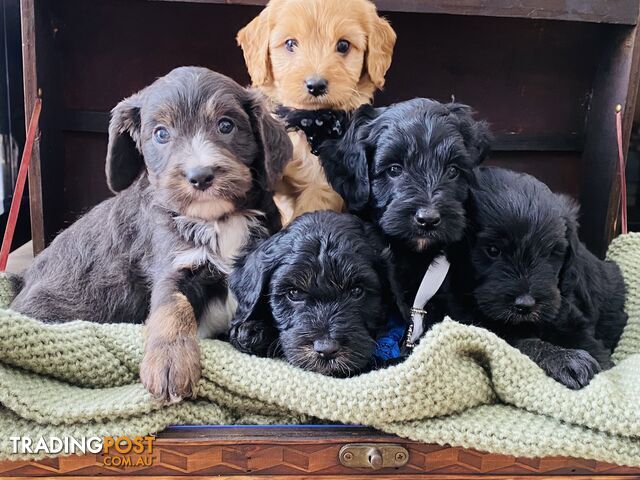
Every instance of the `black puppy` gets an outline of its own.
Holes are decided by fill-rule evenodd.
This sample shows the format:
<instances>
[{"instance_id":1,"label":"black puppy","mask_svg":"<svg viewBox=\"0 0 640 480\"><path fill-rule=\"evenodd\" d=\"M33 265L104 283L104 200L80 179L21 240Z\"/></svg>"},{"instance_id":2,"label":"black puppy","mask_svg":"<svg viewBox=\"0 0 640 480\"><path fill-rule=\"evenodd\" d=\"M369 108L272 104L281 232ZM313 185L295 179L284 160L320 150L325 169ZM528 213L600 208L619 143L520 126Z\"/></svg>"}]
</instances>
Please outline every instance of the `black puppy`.
<instances>
[{"instance_id":1,"label":"black puppy","mask_svg":"<svg viewBox=\"0 0 640 480\"><path fill-rule=\"evenodd\" d=\"M486 158L489 152L490 134L487 123L473 120L471 107L455 103L443 104L429 99L415 99L383 108L376 109L367 105L357 110L342 140L328 140L320 146L320 157L327 177L333 188L344 198L349 210L376 224L391 243L403 288L405 303L412 305L423 277L435 258L440 255L446 246L461 239L466 225L465 208L473 168ZM429 324L441 317L437 301L432 301L428 310Z\"/></svg>"},{"instance_id":2,"label":"black puppy","mask_svg":"<svg viewBox=\"0 0 640 480\"><path fill-rule=\"evenodd\" d=\"M327 211L305 214L298 218L285 229L264 242L241 261L230 277L230 285L238 301L238 310L231 323L230 341L238 350L262 356L283 356L292 364L327 375L347 376L361 371L371 364L377 338L387 324L387 315L392 312L406 313L396 284L391 252L373 227L354 216Z\"/></svg>"},{"instance_id":3,"label":"black puppy","mask_svg":"<svg viewBox=\"0 0 640 480\"><path fill-rule=\"evenodd\" d=\"M578 239L577 206L570 198L552 193L547 186L531 176L497 168L478 168L476 186L471 189L468 233L465 240L450 250L451 267L450 276L452 297L451 312L456 320L485 327L497 333L530 357L551 377L571 388L577 389L586 385L597 372L611 366L610 355L623 330L627 317L623 310L625 289L619 268L614 263L598 260Z\"/></svg>"}]
</instances>

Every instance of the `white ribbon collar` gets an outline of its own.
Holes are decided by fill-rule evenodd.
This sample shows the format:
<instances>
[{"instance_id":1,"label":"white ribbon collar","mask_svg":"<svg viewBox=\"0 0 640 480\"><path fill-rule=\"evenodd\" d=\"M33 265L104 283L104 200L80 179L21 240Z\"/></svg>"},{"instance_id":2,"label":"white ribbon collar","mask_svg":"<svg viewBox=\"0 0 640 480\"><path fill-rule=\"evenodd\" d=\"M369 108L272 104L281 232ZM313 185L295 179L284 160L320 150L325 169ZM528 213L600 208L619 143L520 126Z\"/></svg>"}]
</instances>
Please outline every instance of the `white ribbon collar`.
<instances>
[{"instance_id":1,"label":"white ribbon collar","mask_svg":"<svg viewBox=\"0 0 640 480\"><path fill-rule=\"evenodd\" d=\"M442 285L450 268L450 264L444 254L438 256L432 261L424 275L415 298L411 311L412 326L411 324L407 335L406 346L412 348L417 342L424 332L424 319L427 313L424 308L429 301L438 291Z\"/></svg>"}]
</instances>

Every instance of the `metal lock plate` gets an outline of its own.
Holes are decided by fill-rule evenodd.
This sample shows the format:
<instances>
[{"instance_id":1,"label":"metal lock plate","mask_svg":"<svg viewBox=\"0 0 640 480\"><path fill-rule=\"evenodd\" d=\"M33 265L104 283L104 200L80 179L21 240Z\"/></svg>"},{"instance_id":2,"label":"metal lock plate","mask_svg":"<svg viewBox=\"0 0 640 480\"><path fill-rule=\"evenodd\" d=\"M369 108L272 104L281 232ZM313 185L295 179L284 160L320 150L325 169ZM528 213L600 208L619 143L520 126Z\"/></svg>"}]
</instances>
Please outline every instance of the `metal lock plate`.
<instances>
[{"instance_id":1,"label":"metal lock plate","mask_svg":"<svg viewBox=\"0 0 640 480\"><path fill-rule=\"evenodd\" d=\"M396 468L404 466L408 461L409 457L409 453L407 449L398 444L358 443L344 445L340 450L339 455L340 463L344 466L352 468L368 468L376 470L383 468Z\"/></svg>"}]
</instances>

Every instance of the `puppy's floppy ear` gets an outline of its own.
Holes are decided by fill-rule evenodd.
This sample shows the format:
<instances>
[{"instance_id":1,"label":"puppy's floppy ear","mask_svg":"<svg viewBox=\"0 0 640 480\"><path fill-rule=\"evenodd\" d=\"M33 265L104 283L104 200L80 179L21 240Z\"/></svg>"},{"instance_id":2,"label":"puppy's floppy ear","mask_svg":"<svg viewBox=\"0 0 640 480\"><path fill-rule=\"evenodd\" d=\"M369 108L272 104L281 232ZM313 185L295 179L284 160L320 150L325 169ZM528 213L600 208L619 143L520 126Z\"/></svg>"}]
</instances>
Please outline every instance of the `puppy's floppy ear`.
<instances>
[{"instance_id":1,"label":"puppy's floppy ear","mask_svg":"<svg viewBox=\"0 0 640 480\"><path fill-rule=\"evenodd\" d=\"M559 287L563 297L568 298L573 295L577 295L583 299L589 299L589 293L585 288L585 283L581 277L580 266L583 261L582 248L578 234L578 223L579 207L576 201L567 195L555 194L558 202L558 206L566 227L565 235L567 242L567 248L559 277Z\"/></svg>"},{"instance_id":2,"label":"puppy's floppy ear","mask_svg":"<svg viewBox=\"0 0 640 480\"><path fill-rule=\"evenodd\" d=\"M320 158L327 178L333 189L343 197L350 211L356 212L365 208L369 200L370 191L369 168L367 155L368 141L370 122L377 117L376 109L369 105L363 105L355 113L344 136L338 140L330 140L322 144L319 149Z\"/></svg>"},{"instance_id":3,"label":"puppy's floppy ear","mask_svg":"<svg viewBox=\"0 0 640 480\"><path fill-rule=\"evenodd\" d=\"M375 6L371 5L367 40L366 63L365 67L370 79L376 88L380 89L384 86L386 74L391 65L393 52L397 37L395 32L388 21L378 15Z\"/></svg>"},{"instance_id":4,"label":"puppy's floppy ear","mask_svg":"<svg viewBox=\"0 0 640 480\"><path fill-rule=\"evenodd\" d=\"M262 155L263 169L265 176L267 190L272 191L280 178L286 166L293 156L293 147L284 126L283 122L272 115L266 105L264 97L257 92L251 92L252 99L248 110L251 118L252 127L262 150Z\"/></svg>"},{"instance_id":5,"label":"puppy's floppy ear","mask_svg":"<svg viewBox=\"0 0 640 480\"><path fill-rule=\"evenodd\" d=\"M138 93L122 101L112 110L109 128L109 138L105 169L108 186L112 191L116 193L129 187L138 176L144 168L144 161L139 149L140 131L141 127L140 106L142 93Z\"/></svg>"},{"instance_id":6,"label":"puppy's floppy ear","mask_svg":"<svg viewBox=\"0 0 640 480\"><path fill-rule=\"evenodd\" d=\"M230 325L229 341L239 350L248 353L264 356L269 355L271 346L278 337L278 332L275 326L268 300L268 289L271 277L281 257L280 244L283 232L275 235L268 239L238 262L235 269L229 278L229 285L238 302L238 307Z\"/></svg>"},{"instance_id":7,"label":"puppy's floppy ear","mask_svg":"<svg viewBox=\"0 0 640 480\"><path fill-rule=\"evenodd\" d=\"M253 86L257 87L269 84L273 81L271 70L271 64L269 54L269 47L270 25L269 18L273 6L267 5L259 15L238 32L237 39L238 44L242 49L246 65L251 78Z\"/></svg>"},{"instance_id":8,"label":"puppy's floppy ear","mask_svg":"<svg viewBox=\"0 0 640 480\"><path fill-rule=\"evenodd\" d=\"M575 200L566 195L556 194L561 213L566 225L566 237L568 244L563 263L559 276L559 289L563 298L571 302L573 308L581 312L593 311L594 306L591 292L595 290L594 282L601 279L594 279L598 274L593 268L595 259L580 241L578 234L579 223L578 225L579 206Z\"/></svg>"},{"instance_id":9,"label":"puppy's floppy ear","mask_svg":"<svg viewBox=\"0 0 640 480\"><path fill-rule=\"evenodd\" d=\"M473 110L467 105L456 103L450 103L446 105L450 113L458 119L460 128L466 147L470 154L475 165L482 163L488 156L493 138L489 125L486 121L478 121L473 118Z\"/></svg>"}]
</instances>

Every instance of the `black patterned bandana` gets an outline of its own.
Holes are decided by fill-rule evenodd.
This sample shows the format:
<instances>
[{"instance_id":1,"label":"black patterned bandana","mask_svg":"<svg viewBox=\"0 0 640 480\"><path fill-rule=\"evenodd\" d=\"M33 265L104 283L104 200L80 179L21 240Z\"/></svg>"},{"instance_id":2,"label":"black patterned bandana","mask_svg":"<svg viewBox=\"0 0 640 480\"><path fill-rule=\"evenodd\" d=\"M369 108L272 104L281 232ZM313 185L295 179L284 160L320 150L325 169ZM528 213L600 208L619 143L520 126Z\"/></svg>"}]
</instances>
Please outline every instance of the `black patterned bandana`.
<instances>
[{"instance_id":1,"label":"black patterned bandana","mask_svg":"<svg viewBox=\"0 0 640 480\"><path fill-rule=\"evenodd\" d=\"M299 130L304 132L306 136L312 152L314 155L318 155L318 149L323 142L330 139L337 139L342 136L346 128L348 121L348 115L346 111L325 109L315 110L299 110L281 106L276 109L276 114L284 119L287 130Z\"/></svg>"}]
</instances>

